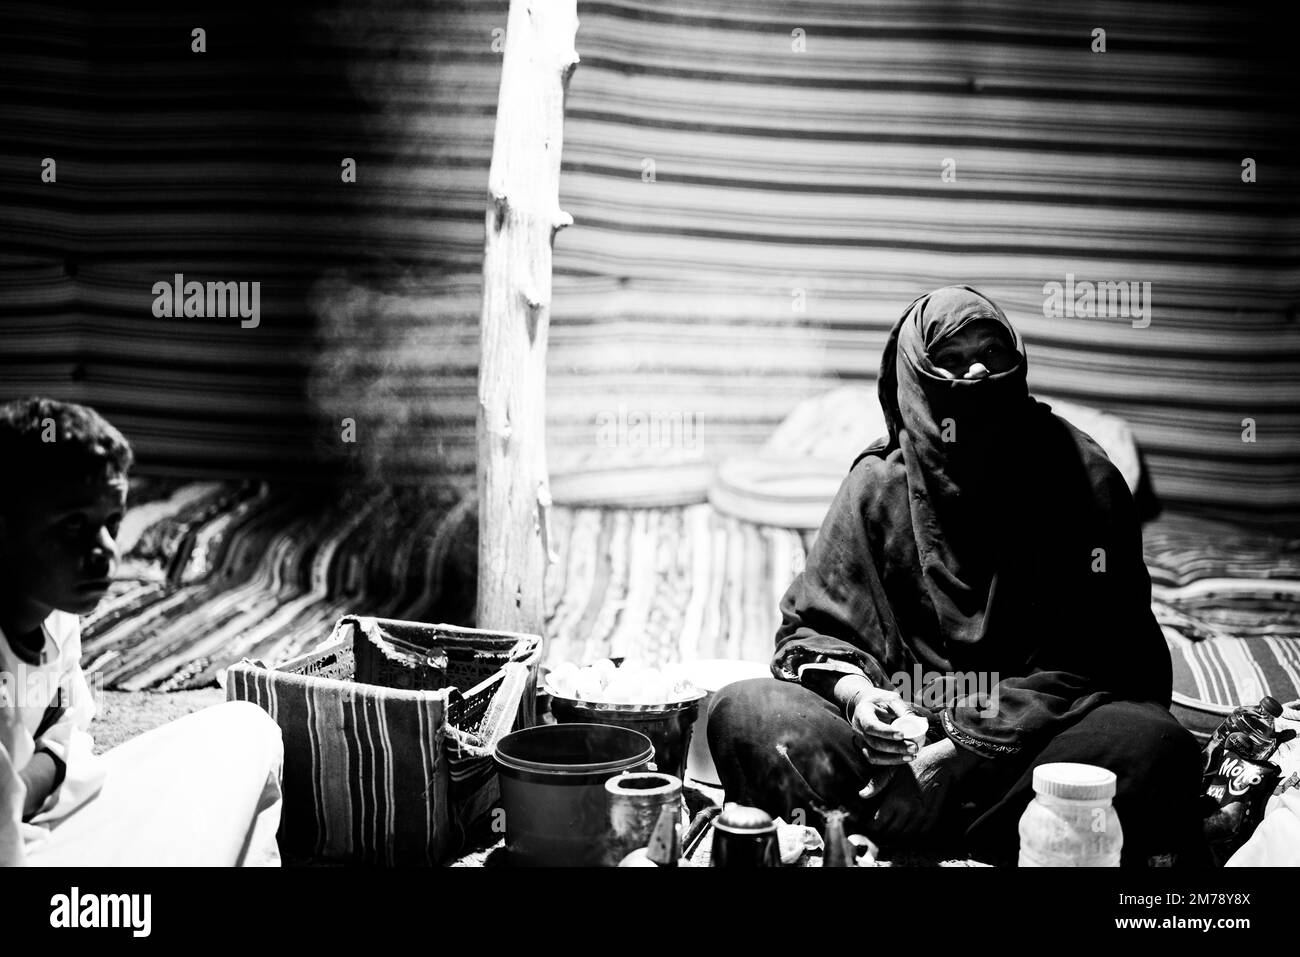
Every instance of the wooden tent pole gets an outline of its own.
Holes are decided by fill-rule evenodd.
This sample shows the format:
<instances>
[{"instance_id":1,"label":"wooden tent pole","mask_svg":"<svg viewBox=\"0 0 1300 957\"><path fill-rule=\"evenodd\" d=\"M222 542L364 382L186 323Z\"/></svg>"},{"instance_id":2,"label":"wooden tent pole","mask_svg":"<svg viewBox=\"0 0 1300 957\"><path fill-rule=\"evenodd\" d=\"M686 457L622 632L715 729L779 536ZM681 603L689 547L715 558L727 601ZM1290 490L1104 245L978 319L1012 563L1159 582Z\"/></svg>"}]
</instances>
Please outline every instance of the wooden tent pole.
<instances>
[{"instance_id":1,"label":"wooden tent pole","mask_svg":"<svg viewBox=\"0 0 1300 957\"><path fill-rule=\"evenodd\" d=\"M477 421L478 558L477 628L545 634L544 573L552 554L549 539L550 492L545 457L545 374L552 287L552 244L557 231L573 222L559 207L559 181L565 93L578 57L575 46L577 26L576 0L510 0L488 190Z\"/></svg>"}]
</instances>

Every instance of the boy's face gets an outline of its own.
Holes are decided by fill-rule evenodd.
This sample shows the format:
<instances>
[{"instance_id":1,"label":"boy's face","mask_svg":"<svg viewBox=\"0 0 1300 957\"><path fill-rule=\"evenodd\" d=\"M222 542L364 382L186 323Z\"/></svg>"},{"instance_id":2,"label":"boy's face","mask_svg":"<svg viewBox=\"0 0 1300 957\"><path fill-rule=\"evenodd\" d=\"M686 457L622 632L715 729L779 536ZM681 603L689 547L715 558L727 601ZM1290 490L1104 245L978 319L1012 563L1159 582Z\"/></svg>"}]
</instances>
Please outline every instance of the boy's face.
<instances>
[{"instance_id":1,"label":"boy's face","mask_svg":"<svg viewBox=\"0 0 1300 957\"><path fill-rule=\"evenodd\" d=\"M0 546L0 561L8 578L5 587L29 604L81 615L90 613L103 597L116 570L118 555L116 537L125 509L127 482L125 476L104 475L81 482L56 483L39 490L22 511L5 521Z\"/></svg>"}]
</instances>

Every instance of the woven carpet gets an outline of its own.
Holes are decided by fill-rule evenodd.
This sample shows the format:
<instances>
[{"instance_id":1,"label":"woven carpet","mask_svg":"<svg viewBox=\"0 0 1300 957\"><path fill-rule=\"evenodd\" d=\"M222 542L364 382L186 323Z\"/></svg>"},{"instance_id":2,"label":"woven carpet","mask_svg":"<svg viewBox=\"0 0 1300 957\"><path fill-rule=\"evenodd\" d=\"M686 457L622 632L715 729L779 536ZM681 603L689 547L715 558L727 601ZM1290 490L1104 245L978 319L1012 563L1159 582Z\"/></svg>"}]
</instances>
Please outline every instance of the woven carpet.
<instances>
[{"instance_id":1,"label":"woven carpet","mask_svg":"<svg viewBox=\"0 0 1300 957\"><path fill-rule=\"evenodd\" d=\"M474 507L454 492L426 495L387 490L338 493L243 483L139 481L120 538L124 559L118 580L101 608L83 621L85 663L110 689L163 691L211 686L221 668L247 655L274 664L316 645L344 612L471 625L474 602ZM552 522L558 557L546 579L548 626L547 663L625 654L652 663L716 657L768 660L779 598L802 564L813 535L741 521L702 505L654 509L558 508ZM1300 541L1183 515L1165 515L1145 528L1145 550L1153 581L1153 604L1172 650L1176 716L1195 733L1206 734L1233 705L1270 693L1287 703L1300 697Z\"/></svg>"},{"instance_id":2,"label":"woven carpet","mask_svg":"<svg viewBox=\"0 0 1300 957\"><path fill-rule=\"evenodd\" d=\"M384 491L333 493L318 489L272 488L262 483L139 483L118 540L125 558L112 591L94 614L83 620L83 664L110 688L173 690L212 684L219 669L245 656L276 664L324 640L335 620L348 611L415 620L454 620L467 614L456 598L465 592L458 581L444 577L465 564L451 553L461 543L456 536L469 509L451 498Z\"/></svg>"},{"instance_id":3,"label":"woven carpet","mask_svg":"<svg viewBox=\"0 0 1300 957\"><path fill-rule=\"evenodd\" d=\"M1255 702L1266 693L1288 703L1300 698L1300 540L1177 515L1162 518L1145 530L1145 552L1153 583L1153 605L1172 652L1175 691L1173 713L1192 732L1206 737L1237 704Z\"/></svg>"},{"instance_id":4,"label":"woven carpet","mask_svg":"<svg viewBox=\"0 0 1300 957\"><path fill-rule=\"evenodd\" d=\"M111 688L173 690L211 685L221 668L247 655L274 665L322 641L336 619L346 612L467 625L474 606L474 508L451 492L442 498L387 491L342 493L220 482L172 483L138 483L119 540L125 560L106 602L83 622L84 663ZM767 659L780 595L804 559L805 537L795 531L761 527L717 514L707 505L660 509L557 509L552 521L558 559L547 575L549 662L628 654L656 663L700 657Z\"/></svg>"}]
</instances>

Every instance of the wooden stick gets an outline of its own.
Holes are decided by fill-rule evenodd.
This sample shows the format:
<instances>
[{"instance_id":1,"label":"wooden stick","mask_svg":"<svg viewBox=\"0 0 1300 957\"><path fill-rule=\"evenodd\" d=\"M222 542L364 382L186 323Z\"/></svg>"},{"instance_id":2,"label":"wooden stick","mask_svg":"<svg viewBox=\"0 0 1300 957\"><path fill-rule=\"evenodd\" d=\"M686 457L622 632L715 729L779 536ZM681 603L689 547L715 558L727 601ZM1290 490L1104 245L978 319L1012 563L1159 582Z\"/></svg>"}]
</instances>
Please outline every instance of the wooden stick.
<instances>
[{"instance_id":1,"label":"wooden stick","mask_svg":"<svg viewBox=\"0 0 1300 957\"><path fill-rule=\"evenodd\" d=\"M576 0L510 0L489 184L483 278L477 420L479 521L477 627L545 635L544 569L552 555L547 527L551 502L545 456L545 371L552 288L552 245L556 231L572 223L572 217L559 208L558 197L565 92L576 63Z\"/></svg>"}]
</instances>

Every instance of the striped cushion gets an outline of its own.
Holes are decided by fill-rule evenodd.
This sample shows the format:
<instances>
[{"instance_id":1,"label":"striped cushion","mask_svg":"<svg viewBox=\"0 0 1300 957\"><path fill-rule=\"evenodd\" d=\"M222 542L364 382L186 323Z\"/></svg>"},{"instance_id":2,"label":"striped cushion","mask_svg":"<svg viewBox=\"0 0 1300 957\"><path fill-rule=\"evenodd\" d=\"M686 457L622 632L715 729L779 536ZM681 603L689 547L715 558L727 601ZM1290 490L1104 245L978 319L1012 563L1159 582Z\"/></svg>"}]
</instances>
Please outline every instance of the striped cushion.
<instances>
[{"instance_id":1,"label":"striped cushion","mask_svg":"<svg viewBox=\"0 0 1300 957\"><path fill-rule=\"evenodd\" d=\"M308 678L237 663L227 671L228 699L251 701L265 709L279 723L285 743L284 802L279 843L286 854L329 859L353 859L380 864L436 864L451 851L445 733L447 693L390 691L332 679Z\"/></svg>"},{"instance_id":2,"label":"striped cushion","mask_svg":"<svg viewBox=\"0 0 1300 957\"><path fill-rule=\"evenodd\" d=\"M1145 553L1153 584L1153 606L1170 646L1174 676L1174 714L1193 733L1203 737L1209 734L1232 708L1269 694L1286 703L1300 699L1300 541L1188 516L1166 516L1145 530Z\"/></svg>"}]
</instances>

